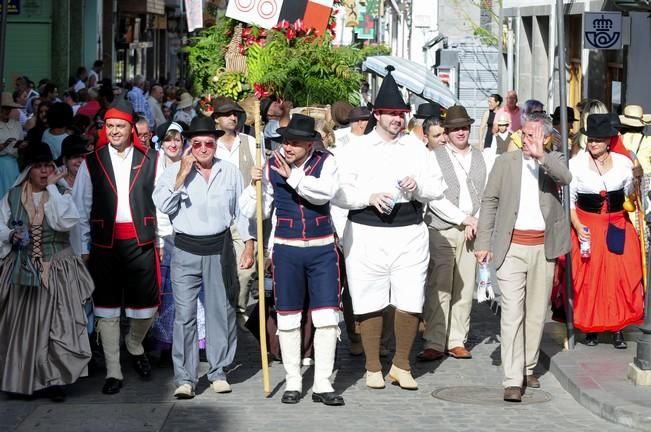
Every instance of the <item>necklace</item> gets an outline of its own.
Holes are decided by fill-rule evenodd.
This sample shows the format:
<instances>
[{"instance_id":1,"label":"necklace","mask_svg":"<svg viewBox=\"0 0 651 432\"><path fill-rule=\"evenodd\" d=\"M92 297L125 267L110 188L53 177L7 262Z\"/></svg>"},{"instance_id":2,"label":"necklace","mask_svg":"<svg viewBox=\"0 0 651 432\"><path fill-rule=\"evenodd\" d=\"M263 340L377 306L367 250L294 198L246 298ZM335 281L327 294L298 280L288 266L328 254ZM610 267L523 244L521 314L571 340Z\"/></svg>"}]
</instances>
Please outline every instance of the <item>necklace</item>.
<instances>
[{"instance_id":1,"label":"necklace","mask_svg":"<svg viewBox=\"0 0 651 432\"><path fill-rule=\"evenodd\" d=\"M600 159L593 157L593 160L599 164L600 166L604 166L610 156L609 152L608 154L607 152L606 155L603 159Z\"/></svg>"}]
</instances>

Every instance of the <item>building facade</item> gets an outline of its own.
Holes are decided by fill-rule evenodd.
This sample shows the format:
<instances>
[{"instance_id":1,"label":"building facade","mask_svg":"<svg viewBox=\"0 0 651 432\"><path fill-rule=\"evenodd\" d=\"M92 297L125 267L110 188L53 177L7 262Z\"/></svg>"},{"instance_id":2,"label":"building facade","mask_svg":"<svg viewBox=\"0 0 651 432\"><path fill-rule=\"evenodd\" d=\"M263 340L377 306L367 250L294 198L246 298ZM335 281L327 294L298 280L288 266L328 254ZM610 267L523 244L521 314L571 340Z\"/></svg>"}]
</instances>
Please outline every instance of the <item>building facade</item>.
<instances>
[{"instance_id":1,"label":"building facade","mask_svg":"<svg viewBox=\"0 0 651 432\"><path fill-rule=\"evenodd\" d=\"M574 106L583 99L592 98L601 100L613 111L626 104L643 105L648 113L651 109L651 87L646 83L651 60L651 22L648 18L649 12L635 7L637 2L633 0L613 1L565 0L563 21L564 25L566 62L565 66L568 92L568 104ZM551 110L560 103L558 92L558 32L556 26L556 9L554 0L504 0L501 16L504 31L501 33L500 90L516 89L521 101L532 98L540 100ZM585 12L623 12L621 35L624 46L620 49L586 49L584 43L584 20Z\"/></svg>"}]
</instances>

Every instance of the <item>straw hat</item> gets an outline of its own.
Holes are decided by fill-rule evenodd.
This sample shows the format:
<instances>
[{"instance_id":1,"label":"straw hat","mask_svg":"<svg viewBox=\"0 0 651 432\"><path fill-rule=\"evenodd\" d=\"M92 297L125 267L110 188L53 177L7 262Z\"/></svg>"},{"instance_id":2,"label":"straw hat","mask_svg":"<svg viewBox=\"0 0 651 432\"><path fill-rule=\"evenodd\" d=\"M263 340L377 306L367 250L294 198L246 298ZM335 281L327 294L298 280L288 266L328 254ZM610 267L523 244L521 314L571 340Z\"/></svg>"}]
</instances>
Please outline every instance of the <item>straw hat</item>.
<instances>
[{"instance_id":1,"label":"straw hat","mask_svg":"<svg viewBox=\"0 0 651 432\"><path fill-rule=\"evenodd\" d=\"M177 108L178 110L187 108L192 106L193 104L193 99L190 93L185 92L183 93L182 93L179 101L177 104Z\"/></svg>"},{"instance_id":2,"label":"straw hat","mask_svg":"<svg viewBox=\"0 0 651 432\"><path fill-rule=\"evenodd\" d=\"M627 105L624 109L623 115L620 115L619 117L621 124L625 126L636 127L644 127L651 122L651 115L645 114L642 107L638 105Z\"/></svg>"},{"instance_id":3,"label":"straw hat","mask_svg":"<svg viewBox=\"0 0 651 432\"><path fill-rule=\"evenodd\" d=\"M16 108L24 108L20 105L16 104L13 100L12 94L9 92L2 92L1 102L1 106L3 107Z\"/></svg>"},{"instance_id":4,"label":"straw hat","mask_svg":"<svg viewBox=\"0 0 651 432\"><path fill-rule=\"evenodd\" d=\"M507 125L507 127L510 123L510 118L508 114L504 113L500 113L498 117L497 118L496 124L499 126L502 125Z\"/></svg>"}]
</instances>

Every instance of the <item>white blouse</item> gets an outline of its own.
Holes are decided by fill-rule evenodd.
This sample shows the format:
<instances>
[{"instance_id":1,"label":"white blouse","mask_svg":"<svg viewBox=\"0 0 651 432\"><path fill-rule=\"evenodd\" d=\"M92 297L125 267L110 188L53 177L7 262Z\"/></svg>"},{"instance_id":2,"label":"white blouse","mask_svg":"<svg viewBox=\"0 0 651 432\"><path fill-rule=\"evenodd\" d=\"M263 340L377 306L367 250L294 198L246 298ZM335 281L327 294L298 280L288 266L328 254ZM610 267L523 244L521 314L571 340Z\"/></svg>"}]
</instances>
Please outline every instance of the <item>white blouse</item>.
<instances>
[{"instance_id":1,"label":"white blouse","mask_svg":"<svg viewBox=\"0 0 651 432\"><path fill-rule=\"evenodd\" d=\"M611 151L612 164L612 168L608 171L600 175L595 168L595 163L592 159L590 152L581 152L569 161L569 169L573 176L570 185L570 194L571 208L575 208L578 193L597 194L603 191L615 191L623 188L626 195L628 195L632 192L633 186L632 161L627 157Z\"/></svg>"}]
</instances>

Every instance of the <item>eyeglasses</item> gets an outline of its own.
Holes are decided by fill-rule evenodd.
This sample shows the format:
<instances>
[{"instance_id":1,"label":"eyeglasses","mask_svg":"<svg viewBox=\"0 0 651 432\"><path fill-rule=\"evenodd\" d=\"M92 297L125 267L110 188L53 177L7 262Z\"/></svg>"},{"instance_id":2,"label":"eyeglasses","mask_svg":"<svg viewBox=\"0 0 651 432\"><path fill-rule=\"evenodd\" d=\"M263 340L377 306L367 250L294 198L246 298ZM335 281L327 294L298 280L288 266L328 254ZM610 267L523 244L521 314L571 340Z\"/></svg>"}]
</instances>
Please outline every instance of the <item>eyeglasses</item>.
<instances>
[{"instance_id":1,"label":"eyeglasses","mask_svg":"<svg viewBox=\"0 0 651 432\"><path fill-rule=\"evenodd\" d=\"M214 149L216 145L215 142L194 142L191 144L193 149L199 149L203 146L208 149Z\"/></svg>"}]
</instances>

